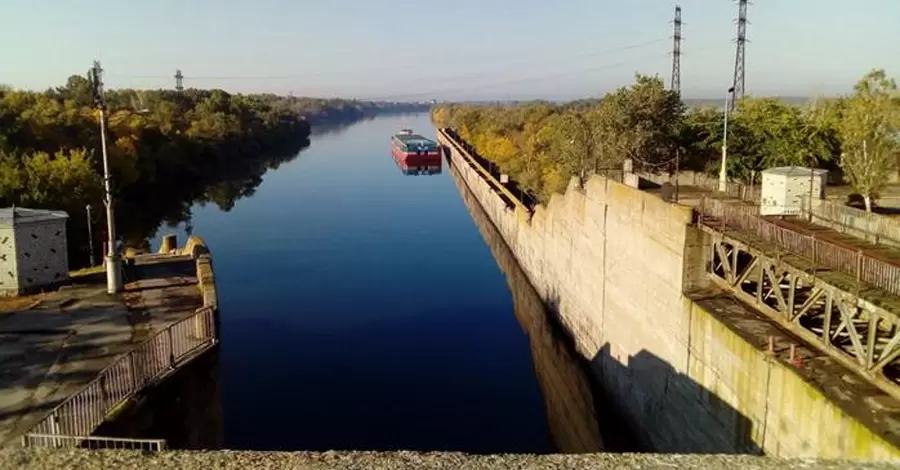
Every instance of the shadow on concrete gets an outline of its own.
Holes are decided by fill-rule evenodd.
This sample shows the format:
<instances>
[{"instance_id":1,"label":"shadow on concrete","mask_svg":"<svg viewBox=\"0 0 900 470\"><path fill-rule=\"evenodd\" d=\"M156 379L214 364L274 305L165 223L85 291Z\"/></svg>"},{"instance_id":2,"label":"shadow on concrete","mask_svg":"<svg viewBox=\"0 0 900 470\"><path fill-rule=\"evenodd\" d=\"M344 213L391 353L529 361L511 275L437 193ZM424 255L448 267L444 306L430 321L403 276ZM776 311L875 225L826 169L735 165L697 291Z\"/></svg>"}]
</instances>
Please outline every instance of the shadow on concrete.
<instances>
[{"instance_id":1,"label":"shadow on concrete","mask_svg":"<svg viewBox=\"0 0 900 470\"><path fill-rule=\"evenodd\" d=\"M631 424L642 447L655 452L703 454L762 454L762 450L752 439L752 420L690 377L677 371L670 363L649 351L643 350L621 361L611 355L611 345L605 344L591 360L592 369L599 372L599 378L608 396L621 398L615 406L623 411L624 419Z\"/></svg>"},{"instance_id":2,"label":"shadow on concrete","mask_svg":"<svg viewBox=\"0 0 900 470\"><path fill-rule=\"evenodd\" d=\"M528 337L536 376L543 395L550 436L557 451L567 453L639 451L632 432L627 428L603 395L602 390L591 378L589 363L576 350L573 341L551 312L557 310L553 301L545 305L492 222L461 179L455 167L450 170L457 182L462 198L482 236L506 279L513 298L514 314Z\"/></svg>"},{"instance_id":3,"label":"shadow on concrete","mask_svg":"<svg viewBox=\"0 0 900 470\"><path fill-rule=\"evenodd\" d=\"M0 422L0 444L12 439L36 425L55 408L60 405L72 394L80 390L92 381L103 368L114 360L122 351L115 348L101 347L107 337L106 331L113 326L113 322L104 322L101 313L94 319L85 319L79 324L80 328L97 329L92 332L83 332L77 335L77 343L69 344L75 336L75 332L64 329L40 331L21 331L14 329L4 329L4 324L12 322L6 321L0 323ZM54 314L36 310L18 314L50 316ZM68 316L64 313L55 316Z\"/></svg>"},{"instance_id":4,"label":"shadow on concrete","mask_svg":"<svg viewBox=\"0 0 900 470\"><path fill-rule=\"evenodd\" d=\"M505 274L514 297L516 315L529 337L536 371L545 399L551 436L561 452L591 452L601 448L608 452L659 452L721 454L762 454L761 450L751 439L752 421L688 376L678 372L671 364L647 350L621 360L613 358L610 344L603 345L590 360L578 353L573 339L559 321L559 300L555 297L542 301L502 237L455 168L450 169L465 204L496 260Z\"/></svg>"}]
</instances>

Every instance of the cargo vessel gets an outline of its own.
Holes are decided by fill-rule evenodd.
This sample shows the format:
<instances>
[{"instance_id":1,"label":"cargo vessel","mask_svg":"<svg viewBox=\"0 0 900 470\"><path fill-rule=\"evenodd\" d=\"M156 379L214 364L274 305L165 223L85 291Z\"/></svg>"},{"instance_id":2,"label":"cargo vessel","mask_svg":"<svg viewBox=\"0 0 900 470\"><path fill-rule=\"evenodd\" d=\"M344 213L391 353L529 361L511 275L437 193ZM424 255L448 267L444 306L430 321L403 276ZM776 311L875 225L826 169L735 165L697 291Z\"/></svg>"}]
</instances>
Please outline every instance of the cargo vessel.
<instances>
[{"instance_id":1,"label":"cargo vessel","mask_svg":"<svg viewBox=\"0 0 900 470\"><path fill-rule=\"evenodd\" d=\"M415 167L440 165L441 161L441 154L440 149L436 142L414 133L409 129L403 129L392 137L392 154L396 163L409 167Z\"/></svg>"}]
</instances>

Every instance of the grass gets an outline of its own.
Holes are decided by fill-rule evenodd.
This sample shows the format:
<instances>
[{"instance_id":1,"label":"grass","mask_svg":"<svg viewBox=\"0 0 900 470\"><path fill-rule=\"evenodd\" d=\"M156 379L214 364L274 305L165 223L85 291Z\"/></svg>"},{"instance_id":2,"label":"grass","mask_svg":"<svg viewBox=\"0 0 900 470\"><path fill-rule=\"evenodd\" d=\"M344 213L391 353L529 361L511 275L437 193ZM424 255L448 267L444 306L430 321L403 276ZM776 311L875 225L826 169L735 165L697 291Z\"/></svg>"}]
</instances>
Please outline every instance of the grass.
<instances>
[{"instance_id":1,"label":"grass","mask_svg":"<svg viewBox=\"0 0 900 470\"><path fill-rule=\"evenodd\" d=\"M9 313L29 309L39 304L43 297L43 294L11 297L6 298L4 297L0 297L0 313Z\"/></svg>"}]
</instances>

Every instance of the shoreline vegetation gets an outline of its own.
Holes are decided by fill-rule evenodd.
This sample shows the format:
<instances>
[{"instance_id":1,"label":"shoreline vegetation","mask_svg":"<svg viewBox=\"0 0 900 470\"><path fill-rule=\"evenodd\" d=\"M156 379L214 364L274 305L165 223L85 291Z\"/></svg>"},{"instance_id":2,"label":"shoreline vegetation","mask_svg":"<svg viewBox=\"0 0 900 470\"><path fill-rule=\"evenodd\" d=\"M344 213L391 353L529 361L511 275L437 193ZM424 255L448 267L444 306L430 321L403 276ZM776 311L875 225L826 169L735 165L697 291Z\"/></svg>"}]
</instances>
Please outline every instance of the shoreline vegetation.
<instances>
[{"instance_id":1,"label":"shoreline vegetation","mask_svg":"<svg viewBox=\"0 0 900 470\"><path fill-rule=\"evenodd\" d=\"M580 100L562 104L540 101L504 105L490 104L441 104L431 110L435 126L453 128L459 136L538 201L548 202L552 194L564 192L570 179L621 168L625 159L631 158L636 170L673 174L676 168L718 175L723 134L723 111L711 106L688 108L675 91L667 90L661 78L637 74L634 83L597 99ZM896 179L900 157L900 96L896 82L882 70L873 70L862 77L849 95L817 99L798 106L776 98L747 96L737 102L728 119L728 178L744 184L759 184L760 172L766 168L791 165L824 168L839 175L860 195L868 211L892 177Z\"/></svg>"},{"instance_id":2,"label":"shoreline vegetation","mask_svg":"<svg viewBox=\"0 0 900 470\"><path fill-rule=\"evenodd\" d=\"M252 194L265 172L295 158L309 143L312 128L328 129L384 113L427 111L426 105L278 96L271 94L230 94L221 90L142 90L122 89L107 91L107 146L114 193L118 239L126 246L143 246L163 222L171 226L190 221L191 205L213 203L226 211L232 208L236 200ZM14 90L0 86L0 207L16 206L67 211L69 215L67 228L72 269L88 264L87 205L91 206L94 252L101 253L101 240L105 240L105 216L103 200L103 165L100 145L99 112L92 107L91 83L84 77L71 76L64 86L42 92Z\"/></svg>"}]
</instances>

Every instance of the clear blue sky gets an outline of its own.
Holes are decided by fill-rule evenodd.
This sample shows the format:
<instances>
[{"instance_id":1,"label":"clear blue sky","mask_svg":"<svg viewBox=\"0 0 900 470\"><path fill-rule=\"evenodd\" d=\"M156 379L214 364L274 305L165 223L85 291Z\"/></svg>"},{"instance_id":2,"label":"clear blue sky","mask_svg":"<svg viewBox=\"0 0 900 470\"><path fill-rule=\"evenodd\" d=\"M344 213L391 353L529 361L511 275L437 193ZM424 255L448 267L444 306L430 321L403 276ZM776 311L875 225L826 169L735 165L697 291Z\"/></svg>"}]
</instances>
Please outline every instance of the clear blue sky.
<instances>
[{"instance_id":1,"label":"clear blue sky","mask_svg":"<svg viewBox=\"0 0 900 470\"><path fill-rule=\"evenodd\" d=\"M68 75L85 72L95 58L103 62L107 87L172 88L176 67L184 71L187 86L217 87L236 92L273 92L300 95L400 99L568 98L595 96L628 83L636 71L670 78L671 19L675 2L671 0L219 0L1 0L0 81L18 88L42 88L63 83ZM900 76L900 0L758 0L749 10L747 58L747 93L757 94L806 95L847 91L857 78L873 67L885 68L892 76ZM681 0L685 23L681 83L686 97L716 97L730 84L733 66L736 4L728 0Z\"/></svg>"}]
</instances>

